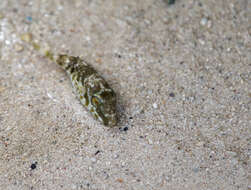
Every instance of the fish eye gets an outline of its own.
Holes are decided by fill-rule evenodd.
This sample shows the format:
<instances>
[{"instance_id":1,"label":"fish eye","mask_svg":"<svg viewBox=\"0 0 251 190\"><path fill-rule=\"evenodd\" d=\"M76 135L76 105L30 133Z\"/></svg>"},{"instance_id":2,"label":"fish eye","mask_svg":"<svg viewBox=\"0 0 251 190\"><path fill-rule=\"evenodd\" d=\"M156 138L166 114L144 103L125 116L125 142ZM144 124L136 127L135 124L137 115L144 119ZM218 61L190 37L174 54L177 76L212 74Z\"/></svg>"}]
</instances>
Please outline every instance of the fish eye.
<instances>
[{"instance_id":1,"label":"fish eye","mask_svg":"<svg viewBox=\"0 0 251 190\"><path fill-rule=\"evenodd\" d=\"M114 97L114 93L110 91L104 91L99 95L103 98L101 99L112 99Z\"/></svg>"},{"instance_id":2,"label":"fish eye","mask_svg":"<svg viewBox=\"0 0 251 190\"><path fill-rule=\"evenodd\" d=\"M98 98L94 96L95 97L92 97L91 101L94 106L98 106L100 103L100 102Z\"/></svg>"}]
</instances>

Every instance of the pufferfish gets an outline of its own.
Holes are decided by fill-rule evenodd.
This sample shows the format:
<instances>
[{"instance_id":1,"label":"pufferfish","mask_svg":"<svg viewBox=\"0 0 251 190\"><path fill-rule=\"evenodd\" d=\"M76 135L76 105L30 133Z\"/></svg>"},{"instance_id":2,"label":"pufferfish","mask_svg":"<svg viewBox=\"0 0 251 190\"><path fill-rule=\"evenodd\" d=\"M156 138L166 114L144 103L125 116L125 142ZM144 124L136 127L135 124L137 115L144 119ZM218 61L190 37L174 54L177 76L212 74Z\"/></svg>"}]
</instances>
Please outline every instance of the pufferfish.
<instances>
[{"instance_id":1,"label":"pufferfish","mask_svg":"<svg viewBox=\"0 0 251 190\"><path fill-rule=\"evenodd\" d=\"M116 109L116 95L112 88L108 84L97 72L96 70L82 59L78 57L71 56L65 55L59 55L56 59L56 63L62 67L70 77L75 93L79 99L82 105L84 105L90 112L95 119L98 120L106 126L111 127L115 126L117 122Z\"/></svg>"}]
</instances>

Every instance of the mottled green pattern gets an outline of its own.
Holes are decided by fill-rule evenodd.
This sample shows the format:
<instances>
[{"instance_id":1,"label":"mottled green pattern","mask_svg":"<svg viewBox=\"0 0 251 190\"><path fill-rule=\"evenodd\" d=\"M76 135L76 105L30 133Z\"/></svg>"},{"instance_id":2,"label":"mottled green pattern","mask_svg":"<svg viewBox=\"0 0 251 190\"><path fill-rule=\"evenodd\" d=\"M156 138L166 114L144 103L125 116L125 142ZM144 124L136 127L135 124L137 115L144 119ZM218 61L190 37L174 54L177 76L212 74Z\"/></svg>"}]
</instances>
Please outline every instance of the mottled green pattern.
<instances>
[{"instance_id":1,"label":"mottled green pattern","mask_svg":"<svg viewBox=\"0 0 251 190\"><path fill-rule=\"evenodd\" d=\"M106 81L88 64L78 57L69 56L65 55L59 55L56 61L67 73L70 76L74 90L83 105L90 111L94 118L102 122L106 126L112 127L112 126L116 125L117 121L116 112L116 96L114 92L110 87Z\"/></svg>"}]
</instances>

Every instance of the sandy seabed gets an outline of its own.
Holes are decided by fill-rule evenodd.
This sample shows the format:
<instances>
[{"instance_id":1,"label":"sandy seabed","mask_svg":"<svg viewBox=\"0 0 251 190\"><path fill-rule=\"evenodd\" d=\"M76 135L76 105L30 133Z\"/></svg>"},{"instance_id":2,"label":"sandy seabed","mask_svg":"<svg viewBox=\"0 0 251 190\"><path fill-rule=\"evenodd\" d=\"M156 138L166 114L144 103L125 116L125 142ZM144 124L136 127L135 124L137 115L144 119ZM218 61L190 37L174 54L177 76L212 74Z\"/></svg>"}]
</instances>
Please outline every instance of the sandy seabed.
<instances>
[{"instance_id":1,"label":"sandy seabed","mask_svg":"<svg viewBox=\"0 0 251 190\"><path fill-rule=\"evenodd\" d=\"M0 0L0 190L68 190L72 189L111 190L185 190L250 190L250 169L251 110L251 0L177 0L174 5L169 5L163 0L76 0L68 1L46 0ZM49 48L51 52L80 56L92 65L109 83L117 94L119 122L117 127L110 129L95 121L75 97L68 77L60 67L35 50L34 43L40 46Z\"/></svg>"}]
</instances>

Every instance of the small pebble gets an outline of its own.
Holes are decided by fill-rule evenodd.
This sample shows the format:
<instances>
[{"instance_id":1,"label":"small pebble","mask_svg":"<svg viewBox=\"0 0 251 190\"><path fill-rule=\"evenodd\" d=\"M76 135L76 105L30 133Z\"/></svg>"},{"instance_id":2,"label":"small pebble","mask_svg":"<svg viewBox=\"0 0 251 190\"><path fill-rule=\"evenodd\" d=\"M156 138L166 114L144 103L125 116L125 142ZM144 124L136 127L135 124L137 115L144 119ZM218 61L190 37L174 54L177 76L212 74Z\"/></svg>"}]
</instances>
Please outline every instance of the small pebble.
<instances>
[{"instance_id":1,"label":"small pebble","mask_svg":"<svg viewBox=\"0 0 251 190\"><path fill-rule=\"evenodd\" d=\"M196 144L196 145L200 147L204 145L204 142L200 141Z\"/></svg>"},{"instance_id":2,"label":"small pebble","mask_svg":"<svg viewBox=\"0 0 251 190\"><path fill-rule=\"evenodd\" d=\"M120 178L116 180L120 183L123 183L123 179Z\"/></svg>"},{"instance_id":3,"label":"small pebble","mask_svg":"<svg viewBox=\"0 0 251 190\"><path fill-rule=\"evenodd\" d=\"M91 158L92 163L95 163L97 161L96 158L92 157L94 158Z\"/></svg>"},{"instance_id":4,"label":"small pebble","mask_svg":"<svg viewBox=\"0 0 251 190\"><path fill-rule=\"evenodd\" d=\"M4 91L6 89L2 86L0 86L0 93Z\"/></svg>"},{"instance_id":5,"label":"small pebble","mask_svg":"<svg viewBox=\"0 0 251 190\"><path fill-rule=\"evenodd\" d=\"M5 40L5 44L8 45L12 44L11 43L9 40Z\"/></svg>"},{"instance_id":6,"label":"small pebble","mask_svg":"<svg viewBox=\"0 0 251 190\"><path fill-rule=\"evenodd\" d=\"M167 176L165 177L166 181L169 181L171 179Z\"/></svg>"},{"instance_id":7,"label":"small pebble","mask_svg":"<svg viewBox=\"0 0 251 190\"><path fill-rule=\"evenodd\" d=\"M95 155L96 155L100 153L100 150L96 151Z\"/></svg>"},{"instance_id":8,"label":"small pebble","mask_svg":"<svg viewBox=\"0 0 251 190\"><path fill-rule=\"evenodd\" d=\"M207 27L210 28L211 28L212 24L212 22L213 21L209 20L208 21Z\"/></svg>"},{"instance_id":9,"label":"small pebble","mask_svg":"<svg viewBox=\"0 0 251 190\"><path fill-rule=\"evenodd\" d=\"M148 142L151 146L153 143L154 142L150 139L148 139Z\"/></svg>"},{"instance_id":10,"label":"small pebble","mask_svg":"<svg viewBox=\"0 0 251 190\"><path fill-rule=\"evenodd\" d=\"M175 0L167 0L165 1L169 4L167 5L171 5L175 3Z\"/></svg>"},{"instance_id":11,"label":"small pebble","mask_svg":"<svg viewBox=\"0 0 251 190\"><path fill-rule=\"evenodd\" d=\"M24 50L22 49L24 49L22 45L18 44L15 44L14 49L15 47L16 52L20 52Z\"/></svg>"},{"instance_id":12,"label":"small pebble","mask_svg":"<svg viewBox=\"0 0 251 190\"><path fill-rule=\"evenodd\" d=\"M26 19L27 21L31 22L32 21L32 17L31 16L27 16Z\"/></svg>"},{"instance_id":13,"label":"small pebble","mask_svg":"<svg viewBox=\"0 0 251 190\"><path fill-rule=\"evenodd\" d=\"M31 42L32 38L32 34L30 33L26 33L21 35L21 40L27 42Z\"/></svg>"},{"instance_id":14,"label":"small pebble","mask_svg":"<svg viewBox=\"0 0 251 190\"><path fill-rule=\"evenodd\" d=\"M30 167L32 170L36 169L37 165L37 162L33 163L32 163Z\"/></svg>"},{"instance_id":15,"label":"small pebble","mask_svg":"<svg viewBox=\"0 0 251 190\"><path fill-rule=\"evenodd\" d=\"M157 109L158 107L157 103L154 103L153 106L153 108Z\"/></svg>"},{"instance_id":16,"label":"small pebble","mask_svg":"<svg viewBox=\"0 0 251 190\"><path fill-rule=\"evenodd\" d=\"M205 16L204 18L201 19L200 23L203 27L204 26L207 24L208 20Z\"/></svg>"},{"instance_id":17,"label":"small pebble","mask_svg":"<svg viewBox=\"0 0 251 190\"><path fill-rule=\"evenodd\" d=\"M119 157L118 153L117 155L116 153L114 156L115 159Z\"/></svg>"},{"instance_id":18,"label":"small pebble","mask_svg":"<svg viewBox=\"0 0 251 190\"><path fill-rule=\"evenodd\" d=\"M73 183L71 188L74 189L78 188L76 187L78 186L74 184Z\"/></svg>"},{"instance_id":19,"label":"small pebble","mask_svg":"<svg viewBox=\"0 0 251 190\"><path fill-rule=\"evenodd\" d=\"M201 39L198 39L198 40L201 45L205 45L205 41Z\"/></svg>"},{"instance_id":20,"label":"small pebble","mask_svg":"<svg viewBox=\"0 0 251 190\"><path fill-rule=\"evenodd\" d=\"M175 95L172 91L169 95L171 97L175 97Z\"/></svg>"}]
</instances>

